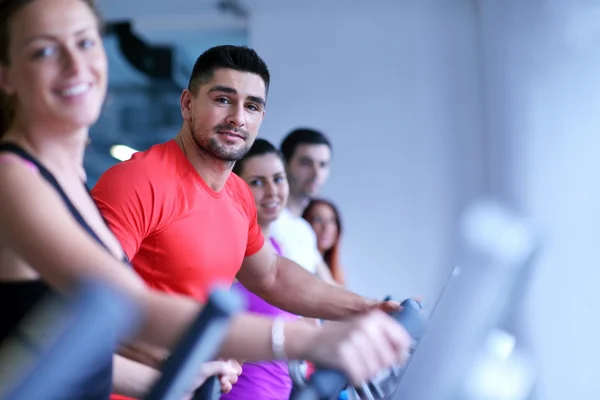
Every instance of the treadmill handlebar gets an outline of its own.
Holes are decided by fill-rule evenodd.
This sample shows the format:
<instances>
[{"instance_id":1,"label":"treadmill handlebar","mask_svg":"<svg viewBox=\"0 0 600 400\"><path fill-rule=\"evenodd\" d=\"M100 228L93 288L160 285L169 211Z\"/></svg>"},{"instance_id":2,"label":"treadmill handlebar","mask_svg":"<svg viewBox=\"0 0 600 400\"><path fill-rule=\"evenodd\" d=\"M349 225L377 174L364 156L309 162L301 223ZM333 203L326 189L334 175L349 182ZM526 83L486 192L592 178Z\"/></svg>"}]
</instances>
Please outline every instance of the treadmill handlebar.
<instances>
[{"instance_id":1,"label":"treadmill handlebar","mask_svg":"<svg viewBox=\"0 0 600 400\"><path fill-rule=\"evenodd\" d=\"M340 392L348 386L348 380L346 375L342 372L337 370L326 368L317 368L310 378L306 386L295 393L292 397L296 400L325 400L336 399ZM403 310L391 314L391 316L407 330L414 342L419 342L425 331L425 321L421 313L421 307L419 303L412 299L407 299L401 303Z\"/></svg>"},{"instance_id":2,"label":"treadmill handlebar","mask_svg":"<svg viewBox=\"0 0 600 400\"><path fill-rule=\"evenodd\" d=\"M178 400L188 393L191 383L195 379L201 364L213 359L224 339L230 318L242 309L242 300L236 293L223 289L216 289L211 294L207 302L198 317L184 335L164 367L161 376L145 400Z\"/></svg>"}]
</instances>

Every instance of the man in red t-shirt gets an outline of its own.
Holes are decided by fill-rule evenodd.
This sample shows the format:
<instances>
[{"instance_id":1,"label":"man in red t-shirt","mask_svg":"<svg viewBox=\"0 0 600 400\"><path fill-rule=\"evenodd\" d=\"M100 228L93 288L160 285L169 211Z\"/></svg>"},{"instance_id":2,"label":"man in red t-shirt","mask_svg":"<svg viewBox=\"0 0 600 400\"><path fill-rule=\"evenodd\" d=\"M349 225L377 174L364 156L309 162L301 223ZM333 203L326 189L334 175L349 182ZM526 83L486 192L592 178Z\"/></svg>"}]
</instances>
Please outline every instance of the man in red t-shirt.
<instances>
[{"instance_id":1,"label":"man in red t-shirt","mask_svg":"<svg viewBox=\"0 0 600 400\"><path fill-rule=\"evenodd\" d=\"M230 286L245 258L258 253L264 245L264 239L256 219L256 210L253 195L243 180L234 174L230 174L217 191L211 188L196 171L175 139L152 147L145 152L135 154L132 158L109 169L100 179L92 191L95 201L137 272L151 288L170 293L184 294L204 302L213 284L221 282Z\"/></svg>"},{"instance_id":2,"label":"man in red t-shirt","mask_svg":"<svg viewBox=\"0 0 600 400\"><path fill-rule=\"evenodd\" d=\"M166 292L184 294L203 302L212 287L217 283L231 284L236 278L247 288L277 307L298 315L331 320L340 319L378 307L388 311L400 306L395 302L380 303L323 282L295 263L277 255L264 238L258 225L254 200L249 187L231 171L235 162L245 154L255 140L264 115L270 77L264 61L250 48L234 46L218 46L203 53L195 63L188 89L183 91L180 102L184 123L178 135L168 142L156 145L111 168L101 177L91 192L105 219L121 243L134 268L150 287ZM382 335L378 340L391 340ZM294 337L287 337L286 341L295 341ZM382 367L386 361L379 359Z\"/></svg>"}]
</instances>

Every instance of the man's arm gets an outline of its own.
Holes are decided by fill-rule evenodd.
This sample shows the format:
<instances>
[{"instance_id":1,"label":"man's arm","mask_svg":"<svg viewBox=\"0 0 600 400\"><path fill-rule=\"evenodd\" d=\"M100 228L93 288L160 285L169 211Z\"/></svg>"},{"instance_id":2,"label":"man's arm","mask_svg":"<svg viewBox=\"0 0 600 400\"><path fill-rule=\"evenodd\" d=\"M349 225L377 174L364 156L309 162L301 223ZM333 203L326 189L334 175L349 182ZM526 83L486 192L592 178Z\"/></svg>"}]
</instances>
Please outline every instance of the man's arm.
<instances>
[{"instance_id":1,"label":"man's arm","mask_svg":"<svg viewBox=\"0 0 600 400\"><path fill-rule=\"evenodd\" d=\"M166 198L162 191L155 190L151 179L132 161L117 164L106 171L100 178L90 192L104 219L114 235L119 241L127 257L132 260L138 251L143 240L157 228L161 222L161 216L164 216L164 206Z\"/></svg>"},{"instance_id":2,"label":"man's arm","mask_svg":"<svg viewBox=\"0 0 600 400\"><path fill-rule=\"evenodd\" d=\"M120 355L115 354L113 357L113 385L112 392L117 394L135 398L140 398L144 396L150 388L160 376L160 371L148 366L126 358Z\"/></svg>"},{"instance_id":3,"label":"man's arm","mask_svg":"<svg viewBox=\"0 0 600 400\"><path fill-rule=\"evenodd\" d=\"M293 261L279 256L267 245L263 245L262 249L255 254L244 259L242 266L236 278L248 289L270 303L277 307L292 313L307 317L334 320L342 319L358 313L362 313L377 306L378 302L368 299L339 287L330 284L311 274Z\"/></svg>"},{"instance_id":4,"label":"man's arm","mask_svg":"<svg viewBox=\"0 0 600 400\"><path fill-rule=\"evenodd\" d=\"M126 358L153 368L160 370L164 361L169 357L170 351L162 347L153 346L146 343L141 342L132 342L121 345L117 351L118 355L124 356Z\"/></svg>"}]
</instances>

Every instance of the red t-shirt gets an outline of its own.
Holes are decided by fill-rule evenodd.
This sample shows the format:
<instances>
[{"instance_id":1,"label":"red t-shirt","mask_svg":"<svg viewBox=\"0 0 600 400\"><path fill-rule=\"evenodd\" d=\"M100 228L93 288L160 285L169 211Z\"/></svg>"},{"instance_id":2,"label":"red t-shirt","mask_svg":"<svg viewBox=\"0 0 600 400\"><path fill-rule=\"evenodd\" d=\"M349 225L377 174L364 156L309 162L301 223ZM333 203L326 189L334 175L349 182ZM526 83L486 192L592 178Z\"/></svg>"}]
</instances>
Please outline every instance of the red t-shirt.
<instances>
[{"instance_id":1,"label":"red t-shirt","mask_svg":"<svg viewBox=\"0 0 600 400\"><path fill-rule=\"evenodd\" d=\"M263 245L264 239L257 221L255 202L251 190L242 179L231 173L221 192L215 192L204 182L174 140L156 145L144 152L134 154L130 160L117 164L104 173L92 190L92 195L108 224L118 239L136 271L152 288L171 293L184 294L204 302L212 285L219 283L231 285L245 257L255 254Z\"/></svg>"},{"instance_id":2,"label":"red t-shirt","mask_svg":"<svg viewBox=\"0 0 600 400\"><path fill-rule=\"evenodd\" d=\"M216 193L204 182L175 141L171 141L153 146L147 151L134 154L130 160L117 164L105 172L92 190L92 195L109 226L118 239L136 271L151 288L170 293L184 294L204 302L214 284L231 285L245 257L256 253L263 247L264 239L257 221L257 213L253 195L246 183L234 174L230 174L222 190Z\"/></svg>"}]
</instances>

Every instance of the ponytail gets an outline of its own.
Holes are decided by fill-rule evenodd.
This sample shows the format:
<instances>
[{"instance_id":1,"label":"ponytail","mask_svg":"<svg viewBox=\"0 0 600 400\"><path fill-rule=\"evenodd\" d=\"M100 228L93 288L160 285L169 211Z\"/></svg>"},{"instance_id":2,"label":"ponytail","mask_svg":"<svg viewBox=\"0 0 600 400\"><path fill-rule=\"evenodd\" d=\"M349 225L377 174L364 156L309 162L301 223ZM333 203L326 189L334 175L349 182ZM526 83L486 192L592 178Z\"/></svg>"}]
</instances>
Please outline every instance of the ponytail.
<instances>
[{"instance_id":1,"label":"ponytail","mask_svg":"<svg viewBox=\"0 0 600 400\"><path fill-rule=\"evenodd\" d=\"M11 97L7 95L4 91L0 90L0 140L11 126L13 122L14 114L14 108L13 103Z\"/></svg>"}]
</instances>

